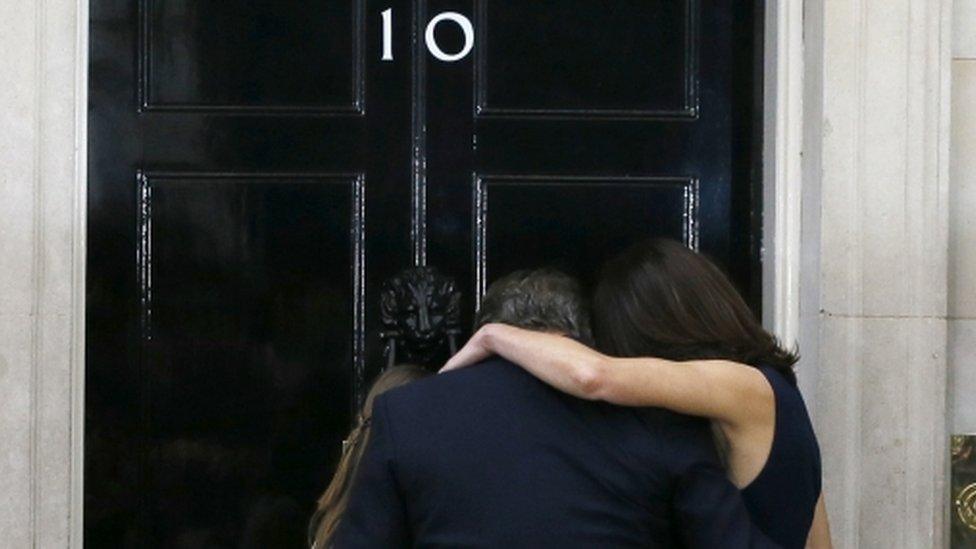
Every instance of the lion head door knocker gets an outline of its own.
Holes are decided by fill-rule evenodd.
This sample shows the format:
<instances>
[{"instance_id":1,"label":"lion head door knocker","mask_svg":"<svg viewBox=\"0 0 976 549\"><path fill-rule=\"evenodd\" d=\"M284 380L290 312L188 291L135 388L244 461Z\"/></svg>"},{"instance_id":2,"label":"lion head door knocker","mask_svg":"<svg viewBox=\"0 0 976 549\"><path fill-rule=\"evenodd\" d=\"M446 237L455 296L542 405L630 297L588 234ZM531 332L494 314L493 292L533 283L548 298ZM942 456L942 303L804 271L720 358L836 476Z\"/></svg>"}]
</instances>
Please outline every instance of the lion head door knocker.
<instances>
[{"instance_id":1,"label":"lion head door knocker","mask_svg":"<svg viewBox=\"0 0 976 549\"><path fill-rule=\"evenodd\" d=\"M460 294L453 279L442 274L434 267L413 267L404 270L384 283L381 295L381 318L384 328L381 336L385 342L384 354L387 366L407 362L430 367L436 366L435 361L443 361L457 351L457 342L460 332Z\"/></svg>"}]
</instances>

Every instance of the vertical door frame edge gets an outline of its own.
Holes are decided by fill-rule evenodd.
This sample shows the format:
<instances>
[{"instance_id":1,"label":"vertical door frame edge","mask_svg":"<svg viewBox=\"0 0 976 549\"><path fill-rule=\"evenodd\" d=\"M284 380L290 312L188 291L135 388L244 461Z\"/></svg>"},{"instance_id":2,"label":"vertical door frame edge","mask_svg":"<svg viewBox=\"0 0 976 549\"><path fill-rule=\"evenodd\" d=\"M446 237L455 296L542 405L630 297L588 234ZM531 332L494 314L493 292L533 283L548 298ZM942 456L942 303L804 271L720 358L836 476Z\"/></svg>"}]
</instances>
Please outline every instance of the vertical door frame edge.
<instances>
[{"instance_id":1,"label":"vertical door frame edge","mask_svg":"<svg viewBox=\"0 0 976 549\"><path fill-rule=\"evenodd\" d=\"M68 546L72 549L82 549L84 541L84 429L85 425L86 275L88 173L87 166L88 144L87 133L88 115L89 23L89 0L75 0L76 13L74 83L75 88L74 123L74 194L72 218L71 325L70 386L70 451L68 529Z\"/></svg>"},{"instance_id":2,"label":"vertical door frame edge","mask_svg":"<svg viewBox=\"0 0 976 549\"><path fill-rule=\"evenodd\" d=\"M762 244L763 298L763 323L788 346L793 345L799 337L800 311L800 270L801 232L804 68L803 27L803 0L786 0L782 2L765 2L764 71L763 164L763 240Z\"/></svg>"}]
</instances>

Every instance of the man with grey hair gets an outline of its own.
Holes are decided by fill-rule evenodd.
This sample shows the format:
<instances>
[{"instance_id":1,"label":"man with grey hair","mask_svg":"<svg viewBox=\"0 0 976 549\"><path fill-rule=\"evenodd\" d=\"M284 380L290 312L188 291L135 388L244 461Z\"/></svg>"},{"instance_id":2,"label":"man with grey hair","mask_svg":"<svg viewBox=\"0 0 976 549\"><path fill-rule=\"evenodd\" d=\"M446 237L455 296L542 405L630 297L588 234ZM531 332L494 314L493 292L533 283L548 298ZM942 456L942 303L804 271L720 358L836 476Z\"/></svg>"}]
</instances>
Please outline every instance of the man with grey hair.
<instances>
[{"instance_id":1,"label":"man with grey hair","mask_svg":"<svg viewBox=\"0 0 976 549\"><path fill-rule=\"evenodd\" d=\"M592 344L589 310L579 285L575 279L559 271L548 269L516 271L494 282L486 293L476 315L474 331L488 323L501 323L531 330L561 333L588 345Z\"/></svg>"},{"instance_id":2,"label":"man with grey hair","mask_svg":"<svg viewBox=\"0 0 976 549\"><path fill-rule=\"evenodd\" d=\"M336 548L451 547L773 547L751 524L738 491L728 482L715 454L708 422L659 410L627 409L561 394L504 359L493 357L476 366L422 380L380 396L374 403L371 440L359 468L345 515L335 537ZM560 333L587 343L591 340L587 309L577 283L565 274L550 270L515 272L490 286L477 316L477 325L496 321L535 330Z\"/></svg>"}]
</instances>

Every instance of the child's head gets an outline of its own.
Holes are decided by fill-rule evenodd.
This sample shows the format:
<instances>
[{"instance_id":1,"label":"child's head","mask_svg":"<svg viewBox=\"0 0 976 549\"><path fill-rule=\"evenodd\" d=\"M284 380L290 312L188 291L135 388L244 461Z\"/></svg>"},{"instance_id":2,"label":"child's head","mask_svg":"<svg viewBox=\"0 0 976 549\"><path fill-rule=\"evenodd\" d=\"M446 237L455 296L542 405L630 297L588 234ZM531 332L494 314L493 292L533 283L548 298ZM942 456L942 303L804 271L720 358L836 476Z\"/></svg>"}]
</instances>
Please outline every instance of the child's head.
<instances>
[{"instance_id":1,"label":"child's head","mask_svg":"<svg viewBox=\"0 0 976 549\"><path fill-rule=\"evenodd\" d=\"M377 397L385 392L408 383L428 376L431 372L419 366L403 364L391 367L384 371L374 382L366 398L362 409L356 420L356 424L343 444L342 456L330 484L319 500L317 509L310 522L309 529L310 546L320 549L327 547L329 541L334 534L347 505L351 485L368 440L374 402Z\"/></svg>"}]
</instances>

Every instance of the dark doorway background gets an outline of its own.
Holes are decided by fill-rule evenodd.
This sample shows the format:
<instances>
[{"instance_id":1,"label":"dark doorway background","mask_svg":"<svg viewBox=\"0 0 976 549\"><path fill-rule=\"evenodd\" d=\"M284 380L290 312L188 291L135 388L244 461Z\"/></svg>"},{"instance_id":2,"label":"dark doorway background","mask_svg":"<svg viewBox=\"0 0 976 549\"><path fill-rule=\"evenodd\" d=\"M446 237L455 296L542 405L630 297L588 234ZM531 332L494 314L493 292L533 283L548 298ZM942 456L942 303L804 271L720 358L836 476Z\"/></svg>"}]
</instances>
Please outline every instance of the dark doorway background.
<instances>
[{"instance_id":1,"label":"dark doorway background","mask_svg":"<svg viewBox=\"0 0 976 549\"><path fill-rule=\"evenodd\" d=\"M716 258L760 314L762 2L598 0L344 0L298 1L92 0L90 45L88 306L86 374L85 543L90 547L299 547L316 496L324 489L366 384L382 366L378 296L382 282L407 266L431 264L458 280L466 325L487 283L513 269L549 265L569 270L589 284L603 259L639 237L669 235ZM476 37L473 53L453 64L434 59L423 43L428 20L449 10L471 19ZM457 25L443 23L434 35L445 52L459 51L464 39ZM393 61L382 61L382 11L393 8Z\"/></svg>"}]
</instances>

